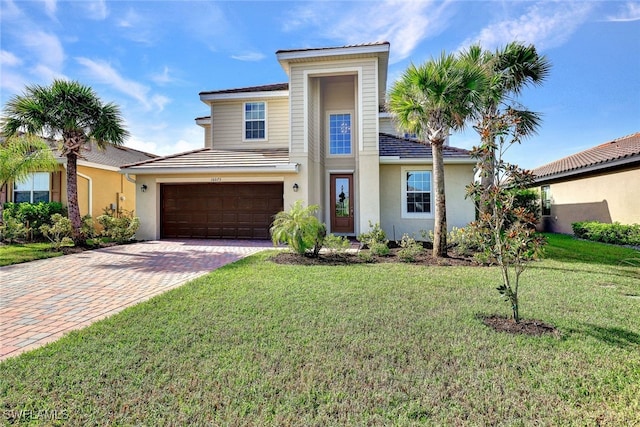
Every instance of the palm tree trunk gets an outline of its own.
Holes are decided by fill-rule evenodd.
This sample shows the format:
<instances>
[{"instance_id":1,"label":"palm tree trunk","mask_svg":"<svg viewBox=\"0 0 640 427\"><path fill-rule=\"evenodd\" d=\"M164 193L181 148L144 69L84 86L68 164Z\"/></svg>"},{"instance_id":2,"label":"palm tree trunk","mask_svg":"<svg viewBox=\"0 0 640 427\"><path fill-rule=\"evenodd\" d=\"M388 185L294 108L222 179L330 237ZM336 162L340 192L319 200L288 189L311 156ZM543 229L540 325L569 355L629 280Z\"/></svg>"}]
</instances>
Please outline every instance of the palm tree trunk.
<instances>
[{"instance_id":1,"label":"palm tree trunk","mask_svg":"<svg viewBox=\"0 0 640 427\"><path fill-rule=\"evenodd\" d=\"M81 219L78 201L77 172L77 154L74 152L68 152L66 158L67 156L67 202L69 219L70 219L72 227L72 238L75 244L82 243L83 239L81 232Z\"/></svg>"},{"instance_id":2,"label":"palm tree trunk","mask_svg":"<svg viewBox=\"0 0 640 427\"><path fill-rule=\"evenodd\" d=\"M431 142L432 148L434 175L435 199L435 219L434 230L433 257L447 257L447 232L446 211L445 188L443 153L443 147L444 141L439 142Z\"/></svg>"}]
</instances>

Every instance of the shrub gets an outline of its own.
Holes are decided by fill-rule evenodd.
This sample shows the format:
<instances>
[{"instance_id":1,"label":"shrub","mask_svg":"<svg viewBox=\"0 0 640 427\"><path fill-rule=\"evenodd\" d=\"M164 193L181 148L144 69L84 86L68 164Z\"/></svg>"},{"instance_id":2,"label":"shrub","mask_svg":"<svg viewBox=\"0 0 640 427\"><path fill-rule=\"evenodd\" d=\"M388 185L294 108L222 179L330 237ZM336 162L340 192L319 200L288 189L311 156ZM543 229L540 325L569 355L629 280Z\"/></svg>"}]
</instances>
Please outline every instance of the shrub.
<instances>
[{"instance_id":1,"label":"shrub","mask_svg":"<svg viewBox=\"0 0 640 427\"><path fill-rule=\"evenodd\" d=\"M572 228L576 237L598 242L625 245L640 245L640 224L624 225L617 222L609 224L596 221L587 221L585 222L577 222L572 224Z\"/></svg>"},{"instance_id":2,"label":"shrub","mask_svg":"<svg viewBox=\"0 0 640 427\"><path fill-rule=\"evenodd\" d=\"M351 242L345 237L341 236L337 236L333 234L330 234L325 237L323 246L326 248L331 255L339 255L341 256L345 254L347 250L351 248Z\"/></svg>"},{"instance_id":3,"label":"shrub","mask_svg":"<svg viewBox=\"0 0 640 427\"><path fill-rule=\"evenodd\" d=\"M369 247L371 254L378 256L387 256L390 254L390 250L387 244L388 243L379 242L375 242L371 244L370 243Z\"/></svg>"},{"instance_id":4,"label":"shrub","mask_svg":"<svg viewBox=\"0 0 640 427\"><path fill-rule=\"evenodd\" d=\"M122 210L118 210L117 215L118 216L108 213L98 216L97 221L103 228L101 235L109 238L118 243L123 243L133 239L140 225L139 218L134 216L132 212ZM107 209L105 212L109 212Z\"/></svg>"},{"instance_id":5,"label":"shrub","mask_svg":"<svg viewBox=\"0 0 640 427\"><path fill-rule=\"evenodd\" d=\"M41 225L39 229L42 234L51 241L52 247L55 250L59 251L64 246L73 246L74 244L72 238L71 240L72 230L71 221L67 218L58 213L52 215L51 220L52 225L46 224Z\"/></svg>"},{"instance_id":6,"label":"shrub","mask_svg":"<svg viewBox=\"0 0 640 427\"><path fill-rule=\"evenodd\" d=\"M311 205L305 208L302 204L302 200L298 200L292 206L289 211L282 211L276 214L274 221L270 229L272 240L274 244L285 243L296 253L300 255L304 255L310 250L312 255L316 257L323 245L326 234L326 227L314 215L318 209L318 205Z\"/></svg>"},{"instance_id":7,"label":"shrub","mask_svg":"<svg viewBox=\"0 0 640 427\"><path fill-rule=\"evenodd\" d=\"M0 241L5 241L9 243L13 243L17 240L24 239L29 231L25 226L25 225L10 215L6 215L6 210L3 215L4 219L2 225L0 225Z\"/></svg>"},{"instance_id":8,"label":"shrub","mask_svg":"<svg viewBox=\"0 0 640 427\"><path fill-rule=\"evenodd\" d=\"M358 235L357 239L364 245L371 249L371 246L377 243L387 245L389 240L386 237L386 233L380 227L379 223L374 224L369 220L369 226L370 230L369 232Z\"/></svg>"},{"instance_id":9,"label":"shrub","mask_svg":"<svg viewBox=\"0 0 640 427\"><path fill-rule=\"evenodd\" d=\"M482 252L482 237L474 227L465 227L461 228L453 227L451 232L449 232L447 241L455 253L462 256L472 256L478 253Z\"/></svg>"},{"instance_id":10,"label":"shrub","mask_svg":"<svg viewBox=\"0 0 640 427\"><path fill-rule=\"evenodd\" d=\"M33 238L37 238L42 237L40 227L45 224L52 225L51 219L54 214L59 214L63 216L67 216L67 209L59 202L41 202L33 204L31 203L14 203L10 202L4 204L3 218L8 215L24 225L26 229L33 231Z\"/></svg>"},{"instance_id":11,"label":"shrub","mask_svg":"<svg viewBox=\"0 0 640 427\"><path fill-rule=\"evenodd\" d=\"M86 238L91 239L96 237L97 233L94 222L93 218L89 215L85 215L82 219L81 232Z\"/></svg>"},{"instance_id":12,"label":"shrub","mask_svg":"<svg viewBox=\"0 0 640 427\"><path fill-rule=\"evenodd\" d=\"M358 257L363 261L366 263L372 263L375 261L373 256L371 252L369 251L362 251L358 252Z\"/></svg>"},{"instance_id":13,"label":"shrub","mask_svg":"<svg viewBox=\"0 0 640 427\"><path fill-rule=\"evenodd\" d=\"M400 244L400 248L401 248L398 252L398 256L402 261L407 262L415 262L418 256L424 251L424 247L419 243L412 237L405 233L402 237Z\"/></svg>"}]
</instances>

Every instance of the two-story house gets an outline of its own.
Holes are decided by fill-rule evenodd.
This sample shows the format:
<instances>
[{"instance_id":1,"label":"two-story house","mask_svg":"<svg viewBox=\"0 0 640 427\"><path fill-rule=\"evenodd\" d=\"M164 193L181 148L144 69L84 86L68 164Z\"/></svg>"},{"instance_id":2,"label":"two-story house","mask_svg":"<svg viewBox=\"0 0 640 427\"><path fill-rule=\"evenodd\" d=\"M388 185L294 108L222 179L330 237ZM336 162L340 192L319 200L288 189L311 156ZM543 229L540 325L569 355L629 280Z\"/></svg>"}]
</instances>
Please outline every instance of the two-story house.
<instances>
[{"instance_id":1,"label":"two-story house","mask_svg":"<svg viewBox=\"0 0 640 427\"><path fill-rule=\"evenodd\" d=\"M201 92L199 98L210 107L209 115L195 119L204 130L204 148L124 166L121 173L135 174L138 192L136 214L142 218L138 239L179 238L269 238L269 228L275 214L301 199L305 205L319 204L319 216L332 234L355 235L368 230L370 223L379 223L391 239L400 238L404 232L420 237L420 231L433 229L432 161L431 148L396 129L390 116L384 110L390 44L385 42L351 46L277 51L275 55L288 77L288 82L255 87ZM474 219L474 204L465 198L465 186L473 180L474 161L466 150L446 146L444 152L448 225L461 227Z\"/></svg>"}]
</instances>

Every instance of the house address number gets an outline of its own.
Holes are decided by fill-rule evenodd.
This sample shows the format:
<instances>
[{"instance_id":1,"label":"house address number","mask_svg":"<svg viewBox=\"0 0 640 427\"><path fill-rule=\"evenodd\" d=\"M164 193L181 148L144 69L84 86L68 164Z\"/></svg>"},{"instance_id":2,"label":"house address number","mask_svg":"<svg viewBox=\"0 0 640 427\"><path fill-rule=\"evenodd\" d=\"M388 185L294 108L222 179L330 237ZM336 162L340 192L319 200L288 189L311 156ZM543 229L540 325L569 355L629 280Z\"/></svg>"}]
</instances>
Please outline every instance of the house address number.
<instances>
[{"instance_id":1,"label":"house address number","mask_svg":"<svg viewBox=\"0 0 640 427\"><path fill-rule=\"evenodd\" d=\"M211 182L217 183L215 182L221 182L222 180L222 178L220 177L212 177L211 180Z\"/></svg>"}]
</instances>

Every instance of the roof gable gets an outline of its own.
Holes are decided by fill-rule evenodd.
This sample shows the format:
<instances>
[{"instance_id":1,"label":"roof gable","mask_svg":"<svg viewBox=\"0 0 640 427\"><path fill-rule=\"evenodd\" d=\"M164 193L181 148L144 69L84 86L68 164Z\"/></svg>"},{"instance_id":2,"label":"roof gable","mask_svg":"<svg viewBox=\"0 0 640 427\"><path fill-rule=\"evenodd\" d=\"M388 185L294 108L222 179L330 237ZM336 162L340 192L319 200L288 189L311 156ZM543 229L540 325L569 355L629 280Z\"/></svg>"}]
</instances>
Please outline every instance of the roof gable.
<instances>
[{"instance_id":1,"label":"roof gable","mask_svg":"<svg viewBox=\"0 0 640 427\"><path fill-rule=\"evenodd\" d=\"M640 131L633 134L613 140L533 169L533 173L539 181L568 176L576 175L596 170L606 169L626 164L640 162Z\"/></svg>"}]
</instances>

